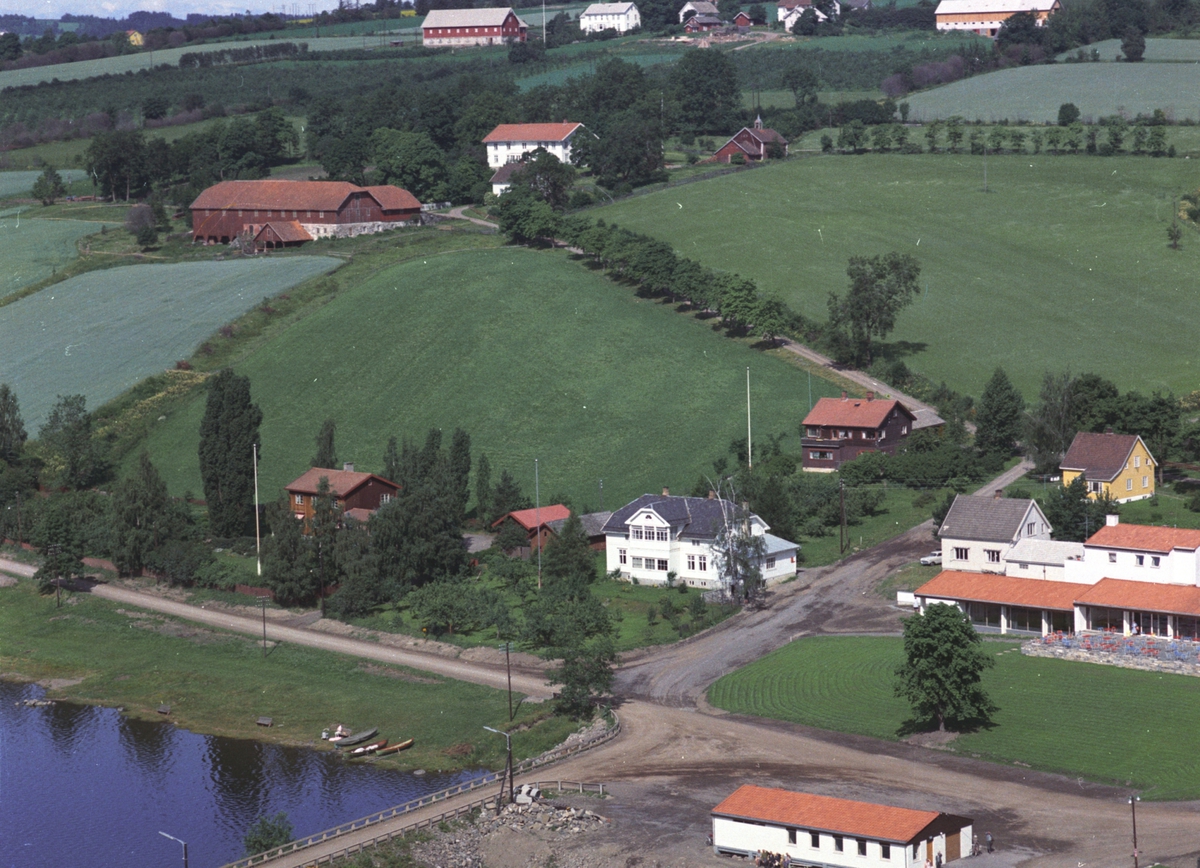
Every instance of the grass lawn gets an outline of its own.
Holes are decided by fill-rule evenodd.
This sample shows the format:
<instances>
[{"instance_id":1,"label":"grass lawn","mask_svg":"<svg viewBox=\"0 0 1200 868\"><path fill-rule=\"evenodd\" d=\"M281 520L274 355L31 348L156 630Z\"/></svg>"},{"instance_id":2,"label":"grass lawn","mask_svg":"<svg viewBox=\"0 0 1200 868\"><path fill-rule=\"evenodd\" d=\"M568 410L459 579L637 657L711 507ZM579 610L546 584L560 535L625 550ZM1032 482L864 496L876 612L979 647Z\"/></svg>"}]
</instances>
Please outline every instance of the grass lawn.
<instances>
[{"instance_id":1,"label":"grass lawn","mask_svg":"<svg viewBox=\"0 0 1200 868\"><path fill-rule=\"evenodd\" d=\"M886 351L932 379L977 396L996 367L1001 365L1028 400L1034 398L1045 370L1096 372L1126 389L1192 391L1200 374L1192 368L1200 299L1191 289L1200 261L1200 237L1187 230L1180 251L1166 247L1173 198L1197 185L1190 161L1143 157L993 156L987 160L989 194L982 193L983 159L964 155L873 155L799 158L632 198L587 213L664 240L685 256L756 279L761 291L778 293L802 314L824 321L829 291L845 292L847 258L897 251L914 255L921 262L921 295L901 315ZM712 220L714 203L720 203L722 220Z\"/></svg>"},{"instance_id":2,"label":"grass lawn","mask_svg":"<svg viewBox=\"0 0 1200 868\"><path fill-rule=\"evenodd\" d=\"M960 736L947 747L960 754L1135 787L1148 799L1200 799L1200 732L1193 723L1200 712L1200 678L1158 674L1098 665L1021 656L1015 642L987 641L985 649L996 656L996 667L984 675L984 685L999 709L991 729ZM900 638L812 638L799 640L716 682L708 693L712 704L735 712L785 720L810 726L892 740L910 715L908 703L892 695L893 672L904 656Z\"/></svg>"},{"instance_id":3,"label":"grass lawn","mask_svg":"<svg viewBox=\"0 0 1200 868\"><path fill-rule=\"evenodd\" d=\"M922 496L922 492L891 485L885 491L885 497L876 515L864 517L860 523L848 526L849 544L844 554L839 552L840 542L838 529L834 527L829 535L815 538L800 537L804 566L811 567L833 563L845 557L898 535L931 517L933 508L945 498L945 490L936 491L934 500L924 506L914 506L914 500ZM931 537L930 551L937 548L937 542Z\"/></svg>"},{"instance_id":4,"label":"grass lawn","mask_svg":"<svg viewBox=\"0 0 1200 868\"><path fill-rule=\"evenodd\" d=\"M1200 40L1191 38L1151 38L1145 40L1144 62L1200 62ZM1082 48L1088 56L1095 50L1101 62L1111 62L1123 57L1120 39L1111 39L1092 43ZM1078 49L1059 54L1057 59L1061 62L1077 55Z\"/></svg>"},{"instance_id":5,"label":"grass lawn","mask_svg":"<svg viewBox=\"0 0 1200 868\"><path fill-rule=\"evenodd\" d=\"M1158 487L1156 497L1120 505L1120 519L1122 523L1187 528L1200 528L1200 513L1189 510L1186 504L1191 500L1191 494L1183 495L1175 493L1169 485ZM1060 483L1046 482L1025 478L1014 483L1005 489L1006 496L1034 498L1040 502L1044 497L1047 489Z\"/></svg>"},{"instance_id":6,"label":"grass lawn","mask_svg":"<svg viewBox=\"0 0 1200 868\"><path fill-rule=\"evenodd\" d=\"M23 213L18 229L16 215L7 212L0 218L0 258L5 264L0 276L0 299L51 276L78 257L76 242L81 238L98 231L100 227L94 223L77 220L59 220L32 219Z\"/></svg>"},{"instance_id":7,"label":"grass lawn","mask_svg":"<svg viewBox=\"0 0 1200 868\"><path fill-rule=\"evenodd\" d=\"M377 470L389 435L423 438L429 426L467 429L475 455L486 451L495 475L508 468L532 495L535 458L539 459L542 502L568 496L577 506L598 504L598 480L604 479L604 503L610 508L665 485L686 492L744 429L746 367L751 366L756 431L791 432L808 408L807 385L793 364L712 333L712 323L679 314L657 301L646 300L571 261L567 253L506 248L433 255L372 271L371 258L361 259L331 277L342 288L327 304L301 320L265 333L246 349L233 368L251 379L253 397L264 412L259 481L267 499L306 468L321 421L330 416L338 422L338 457ZM173 493L201 492L196 449L204 398L199 397L156 427L145 443ZM814 398L835 393L836 385L813 377ZM450 241L456 234L431 232Z\"/></svg>"},{"instance_id":8,"label":"grass lawn","mask_svg":"<svg viewBox=\"0 0 1200 868\"><path fill-rule=\"evenodd\" d=\"M253 638L220 633L157 615L122 610L118 605L82 594L69 596L61 611L55 608L54 597L38 597L31 581L0 591L0 669L9 679L83 679L75 685L49 691L50 696L110 706L123 705L131 716L152 720L158 704L169 703L173 722L195 732L305 745L318 741L319 732L333 720L342 720L352 727L377 725L388 738L415 737L416 745L390 762L407 767L447 769L502 763L503 742L479 737L482 724L501 728L507 724L507 698L505 692L283 643L264 656ZM522 756L534 755L560 741L572 727L571 722L551 717L547 705L522 706L516 719L532 726L513 741ZM445 754L449 747L469 743L474 749L462 756ZM267 731L254 725L256 718L272 716L276 725Z\"/></svg>"}]
</instances>

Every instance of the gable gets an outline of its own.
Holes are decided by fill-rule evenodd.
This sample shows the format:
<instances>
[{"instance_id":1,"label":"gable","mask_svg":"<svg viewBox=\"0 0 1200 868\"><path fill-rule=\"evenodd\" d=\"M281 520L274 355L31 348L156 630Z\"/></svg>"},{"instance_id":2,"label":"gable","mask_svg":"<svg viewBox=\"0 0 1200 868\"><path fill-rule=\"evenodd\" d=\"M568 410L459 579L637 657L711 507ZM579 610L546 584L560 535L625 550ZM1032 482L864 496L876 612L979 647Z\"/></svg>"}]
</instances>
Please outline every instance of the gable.
<instances>
[{"instance_id":1,"label":"gable","mask_svg":"<svg viewBox=\"0 0 1200 868\"><path fill-rule=\"evenodd\" d=\"M1000 543L1013 541L1018 537L1034 509L1040 521L1045 521L1045 517L1031 499L1002 498L998 499L961 494L956 496L939 529L938 536L944 539L958 539Z\"/></svg>"}]
</instances>

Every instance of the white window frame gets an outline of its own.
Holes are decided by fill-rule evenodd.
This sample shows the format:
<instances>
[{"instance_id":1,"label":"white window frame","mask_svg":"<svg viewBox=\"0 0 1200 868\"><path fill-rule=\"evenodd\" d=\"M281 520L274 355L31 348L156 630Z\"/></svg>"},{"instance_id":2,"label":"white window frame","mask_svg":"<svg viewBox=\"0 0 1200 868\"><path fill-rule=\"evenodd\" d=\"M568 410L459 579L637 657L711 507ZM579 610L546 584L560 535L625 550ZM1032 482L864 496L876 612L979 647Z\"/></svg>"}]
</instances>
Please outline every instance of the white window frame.
<instances>
[{"instance_id":1,"label":"white window frame","mask_svg":"<svg viewBox=\"0 0 1200 868\"><path fill-rule=\"evenodd\" d=\"M304 494L294 494L295 503L298 505L303 505L304 501Z\"/></svg>"},{"instance_id":2,"label":"white window frame","mask_svg":"<svg viewBox=\"0 0 1200 868\"><path fill-rule=\"evenodd\" d=\"M638 556L632 556L632 569L643 569L643 559Z\"/></svg>"},{"instance_id":3,"label":"white window frame","mask_svg":"<svg viewBox=\"0 0 1200 868\"><path fill-rule=\"evenodd\" d=\"M764 569L770 570L775 568L776 564L776 558L773 556L766 558L764 565Z\"/></svg>"},{"instance_id":4,"label":"white window frame","mask_svg":"<svg viewBox=\"0 0 1200 868\"><path fill-rule=\"evenodd\" d=\"M619 564L624 565L628 564L628 557L626 549L618 549L618 558Z\"/></svg>"},{"instance_id":5,"label":"white window frame","mask_svg":"<svg viewBox=\"0 0 1200 868\"><path fill-rule=\"evenodd\" d=\"M1000 551L993 549L984 549L987 563L1000 563Z\"/></svg>"},{"instance_id":6,"label":"white window frame","mask_svg":"<svg viewBox=\"0 0 1200 868\"><path fill-rule=\"evenodd\" d=\"M695 566L696 556L693 554L687 554L687 569L690 571L695 571Z\"/></svg>"},{"instance_id":7,"label":"white window frame","mask_svg":"<svg viewBox=\"0 0 1200 868\"><path fill-rule=\"evenodd\" d=\"M965 547L954 547L954 560L959 561L964 561L969 560L969 548Z\"/></svg>"},{"instance_id":8,"label":"white window frame","mask_svg":"<svg viewBox=\"0 0 1200 868\"><path fill-rule=\"evenodd\" d=\"M699 571L707 571L707 555L700 555L698 567Z\"/></svg>"}]
</instances>

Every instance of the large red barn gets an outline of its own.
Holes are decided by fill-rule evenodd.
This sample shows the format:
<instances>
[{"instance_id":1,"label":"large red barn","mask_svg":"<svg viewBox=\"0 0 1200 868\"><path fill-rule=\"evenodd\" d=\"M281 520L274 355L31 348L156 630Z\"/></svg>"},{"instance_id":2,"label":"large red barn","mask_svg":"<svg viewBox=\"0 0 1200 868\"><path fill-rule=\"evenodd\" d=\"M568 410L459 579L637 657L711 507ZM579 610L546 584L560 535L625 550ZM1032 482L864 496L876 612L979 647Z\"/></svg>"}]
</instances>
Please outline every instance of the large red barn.
<instances>
[{"instance_id":1,"label":"large red barn","mask_svg":"<svg viewBox=\"0 0 1200 868\"><path fill-rule=\"evenodd\" d=\"M347 237L383 231L419 218L422 204L407 191L393 186L360 187L346 182L259 180L255 181L224 181L206 189L191 205L194 242L226 244L243 233L259 236L259 244L275 246L323 237Z\"/></svg>"},{"instance_id":2,"label":"large red barn","mask_svg":"<svg viewBox=\"0 0 1200 868\"><path fill-rule=\"evenodd\" d=\"M528 26L510 7L497 8L465 9L434 9L429 12L422 24L423 45L427 47L440 46L498 45L526 42Z\"/></svg>"}]
</instances>

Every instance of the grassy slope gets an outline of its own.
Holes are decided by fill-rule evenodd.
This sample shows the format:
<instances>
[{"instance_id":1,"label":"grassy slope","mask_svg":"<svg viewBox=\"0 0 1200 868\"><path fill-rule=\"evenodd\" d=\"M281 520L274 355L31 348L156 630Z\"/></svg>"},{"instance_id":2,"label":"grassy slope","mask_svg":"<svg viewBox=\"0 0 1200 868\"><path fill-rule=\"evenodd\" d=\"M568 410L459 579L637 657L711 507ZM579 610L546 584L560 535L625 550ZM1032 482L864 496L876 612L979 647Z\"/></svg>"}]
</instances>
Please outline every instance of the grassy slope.
<instances>
[{"instance_id":1,"label":"grassy slope","mask_svg":"<svg viewBox=\"0 0 1200 868\"><path fill-rule=\"evenodd\" d=\"M586 271L562 253L504 249L431 257L388 268L343 292L327 306L265 344L235 368L251 378L253 395L264 411L261 481L268 498L306 468L321 420L332 416L338 423L338 456L377 470L388 435L422 438L428 426L463 427L472 435L474 453L487 452L495 474L510 468L532 495L534 457L539 458L542 502L561 493L594 506L601 477L608 508L663 485L686 491L730 441L744 433L745 369L752 366L756 431L791 431L807 409L807 386L792 365L711 333L709 324L676 314ZM173 492L201 491L195 450L204 401L198 400L158 428L147 443ZM829 382L814 378L814 397L834 392Z\"/></svg>"},{"instance_id":2,"label":"grassy slope","mask_svg":"<svg viewBox=\"0 0 1200 868\"><path fill-rule=\"evenodd\" d=\"M948 747L954 752L1133 786L1158 799L1194 799L1200 796L1197 774L1200 736L1193 722L1200 709L1200 679L1022 656L1011 643L989 642L984 647L996 656L996 667L985 675L983 685L999 708L993 729L960 736ZM815 638L800 640L718 681L710 690L710 702L729 710L891 740L910 715L909 706L892 694L893 670L904 657L900 638ZM1152 714L1122 714L1118 709L1154 709Z\"/></svg>"},{"instance_id":3,"label":"grassy slope","mask_svg":"<svg viewBox=\"0 0 1200 868\"><path fill-rule=\"evenodd\" d=\"M631 199L588 213L669 241L681 253L755 279L762 290L779 293L803 314L825 320L827 293L845 291L847 258L895 250L916 255L922 266L922 295L899 318L893 349L914 351L905 359L913 369L977 395L995 367L1001 364L1028 397L1034 397L1044 370L1096 371L1126 388L1193 390L1198 375L1192 364L1200 302L1190 288L1200 260L1200 242L1189 232L1179 252L1165 246L1172 196L1196 186L1190 162L1167 159L1009 156L988 158L989 194L982 193L982 157L944 155L832 157L799 159Z\"/></svg>"},{"instance_id":4,"label":"grassy slope","mask_svg":"<svg viewBox=\"0 0 1200 868\"><path fill-rule=\"evenodd\" d=\"M95 223L75 220L53 220L31 219L24 215L18 231L16 215L0 216L0 260L5 264L0 276L0 298L46 278L75 259L78 255L76 243L80 237L99 231Z\"/></svg>"}]
</instances>

